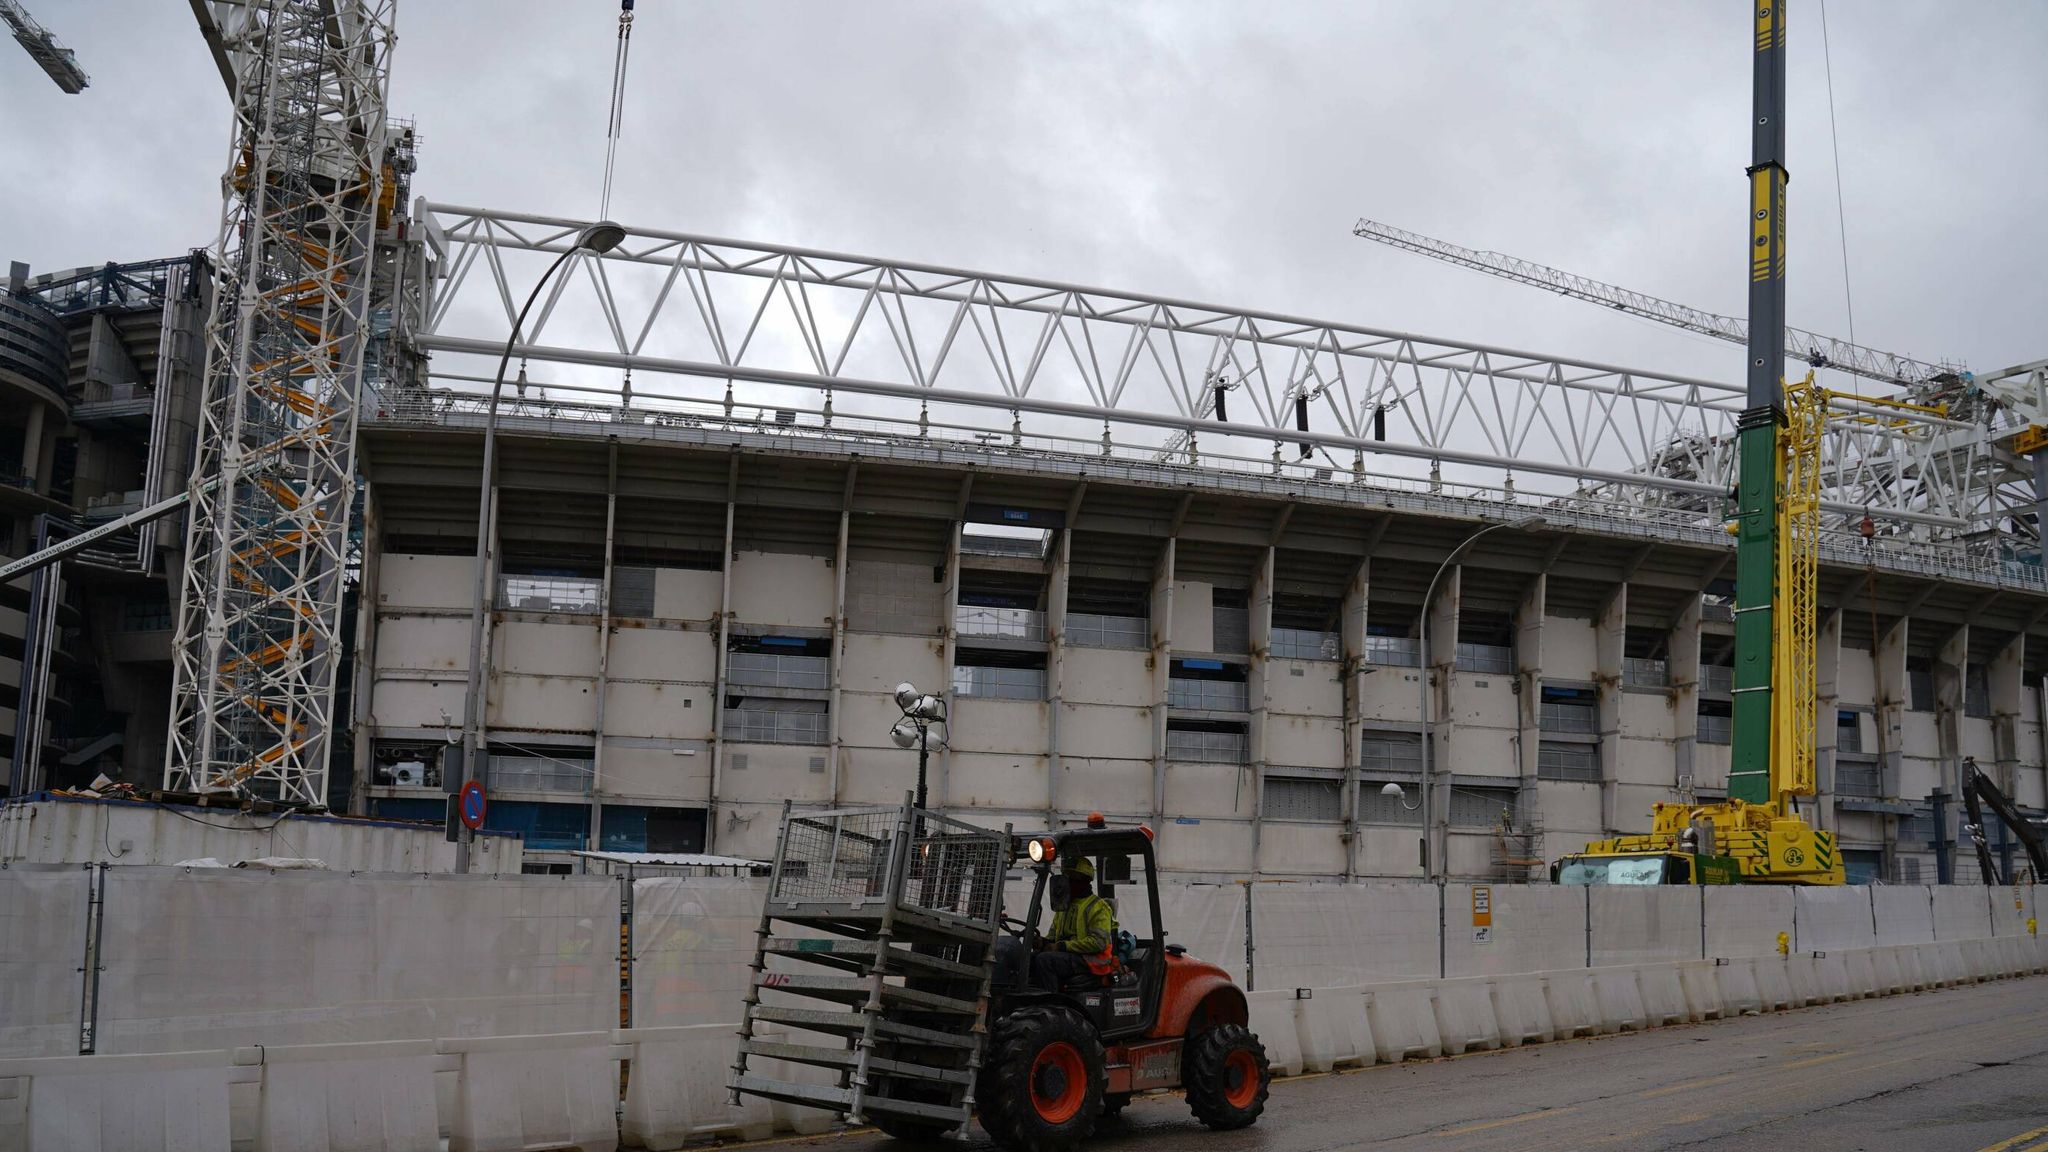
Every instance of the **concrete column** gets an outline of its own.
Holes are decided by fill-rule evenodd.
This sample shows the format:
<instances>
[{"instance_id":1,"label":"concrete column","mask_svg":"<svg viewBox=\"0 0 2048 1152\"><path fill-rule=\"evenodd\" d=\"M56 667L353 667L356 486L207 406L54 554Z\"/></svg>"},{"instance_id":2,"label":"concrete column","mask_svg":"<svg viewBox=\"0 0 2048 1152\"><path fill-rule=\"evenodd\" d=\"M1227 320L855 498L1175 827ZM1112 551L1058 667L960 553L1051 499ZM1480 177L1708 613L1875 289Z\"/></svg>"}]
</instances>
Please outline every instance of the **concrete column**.
<instances>
[{"instance_id":1,"label":"concrete column","mask_svg":"<svg viewBox=\"0 0 2048 1152\"><path fill-rule=\"evenodd\" d=\"M858 470L858 461L849 465L844 488L836 542L834 569L834 596L831 651L828 662L828 747L827 751L829 800L835 806L839 804L845 759L842 725L843 680L845 665L844 653L847 635L847 578L849 562L851 500Z\"/></svg>"},{"instance_id":2,"label":"concrete column","mask_svg":"<svg viewBox=\"0 0 2048 1152\"><path fill-rule=\"evenodd\" d=\"M1155 566L1150 597L1151 668L1153 677L1152 706L1154 741L1152 819L1158 841L1162 844L1168 833L1165 817L1165 780L1168 701L1172 644L1173 590L1176 561L1176 538L1170 537L1165 541Z\"/></svg>"},{"instance_id":3,"label":"concrete column","mask_svg":"<svg viewBox=\"0 0 2048 1152\"><path fill-rule=\"evenodd\" d=\"M1965 670L1969 648L1969 628L1967 624L1957 627L1937 651L1933 664L1937 729L1942 789L1959 798L1960 726L1965 704Z\"/></svg>"},{"instance_id":4,"label":"concrete column","mask_svg":"<svg viewBox=\"0 0 2048 1152\"><path fill-rule=\"evenodd\" d=\"M732 619L732 587L735 535L736 498L741 458L735 450L729 460L721 565L720 599L717 620L714 660L713 735L706 807L706 853L718 853L719 815L725 756L725 692L729 658L728 650Z\"/></svg>"},{"instance_id":5,"label":"concrete column","mask_svg":"<svg viewBox=\"0 0 2048 1152\"><path fill-rule=\"evenodd\" d=\"M21 466L23 475L29 478L37 493L46 493L47 487L42 478L42 443L44 435L45 405L40 401L32 398L27 401L28 410L21 451Z\"/></svg>"},{"instance_id":6,"label":"concrete column","mask_svg":"<svg viewBox=\"0 0 2048 1152\"><path fill-rule=\"evenodd\" d=\"M1461 608L1462 564L1447 569L1438 584L1436 602L1422 606L1421 619L1427 623L1428 666L1420 670L1428 687L1429 710L1422 720L1423 739L1430 742L1429 759L1431 778L1423 783L1428 791L1425 836L1434 875L1447 875L1447 820L1455 751L1455 722L1452 715L1456 656Z\"/></svg>"},{"instance_id":7,"label":"concrete column","mask_svg":"<svg viewBox=\"0 0 2048 1152\"><path fill-rule=\"evenodd\" d=\"M1674 783L1682 800L1689 802L1696 798L1695 788L1698 746L1698 707L1701 673L1701 635L1702 601L1698 595L1688 597L1670 629L1667 650L1668 667L1674 713Z\"/></svg>"},{"instance_id":8,"label":"concrete column","mask_svg":"<svg viewBox=\"0 0 2048 1152\"><path fill-rule=\"evenodd\" d=\"M1873 657L1876 692L1876 729L1878 752L1880 757L1881 789L1885 798L1900 799L1904 740L1903 725L1910 698L1907 658L1909 621L1902 617L1877 635Z\"/></svg>"},{"instance_id":9,"label":"concrete column","mask_svg":"<svg viewBox=\"0 0 2048 1152\"><path fill-rule=\"evenodd\" d=\"M964 519L957 516L950 528L945 566L945 585L942 609L941 686L937 693L944 701L947 716L951 717L956 706L952 682L957 650L957 610L959 603L961 580L961 555ZM950 772L951 734L948 726L946 743L933 750L932 758L935 762L936 782L931 788L937 810L943 813L950 809ZM965 503L962 499L962 518Z\"/></svg>"},{"instance_id":10,"label":"concrete column","mask_svg":"<svg viewBox=\"0 0 2048 1152\"><path fill-rule=\"evenodd\" d=\"M1840 698L1839 686L1842 609L1823 612L1816 635L1816 696L1815 719L1816 753L1816 796L1814 800L1818 828L1830 831L1839 831L1839 821L1835 806L1835 775L1838 747L1837 715Z\"/></svg>"},{"instance_id":11,"label":"concrete column","mask_svg":"<svg viewBox=\"0 0 2048 1152\"><path fill-rule=\"evenodd\" d=\"M1048 828L1057 827L1058 788L1063 769L1062 726L1067 670L1066 620L1070 593L1073 538L1072 519L1070 515L1066 527L1059 532L1052 553L1052 567L1048 582L1047 607L1048 670L1046 815Z\"/></svg>"},{"instance_id":12,"label":"concrete column","mask_svg":"<svg viewBox=\"0 0 2048 1152\"><path fill-rule=\"evenodd\" d=\"M1549 858L1544 838L1539 781L1539 757L1543 655L1542 640L1547 591L1547 574L1539 572L1529 583L1516 610L1514 647L1516 708L1516 746L1519 783L1517 822L1530 834L1530 855Z\"/></svg>"},{"instance_id":13,"label":"concrete column","mask_svg":"<svg viewBox=\"0 0 2048 1152\"><path fill-rule=\"evenodd\" d=\"M1345 880L1357 877L1361 806L1362 706L1365 677L1373 671L1365 660L1368 615L1370 558L1361 559L1346 587L1340 610L1340 666L1343 685L1342 699L1343 749L1345 775Z\"/></svg>"},{"instance_id":14,"label":"concrete column","mask_svg":"<svg viewBox=\"0 0 2048 1152\"><path fill-rule=\"evenodd\" d=\"M1248 668L1250 782L1252 795L1252 857L1249 868L1255 877L1262 871L1263 785L1268 759L1267 739L1270 704L1267 680L1269 668L1276 553L1278 549L1268 546L1263 552L1254 572L1248 606L1249 655Z\"/></svg>"},{"instance_id":15,"label":"concrete column","mask_svg":"<svg viewBox=\"0 0 2048 1152\"><path fill-rule=\"evenodd\" d=\"M616 514L618 441L613 437L607 440L606 512L599 608L596 620L598 645L594 710L593 769L590 784L588 850L601 851L602 801L606 740L609 641L613 631L613 596Z\"/></svg>"},{"instance_id":16,"label":"concrete column","mask_svg":"<svg viewBox=\"0 0 2048 1152\"><path fill-rule=\"evenodd\" d=\"M2020 722L2025 710L2024 666L2025 634L2016 634L1993 655L1987 671L1992 716L1996 773L1994 779L2000 789L2010 796L2015 794L2020 761L2019 740Z\"/></svg>"},{"instance_id":17,"label":"concrete column","mask_svg":"<svg viewBox=\"0 0 2048 1152\"><path fill-rule=\"evenodd\" d=\"M347 811L354 816L368 815L367 801L372 772L372 753L376 732L372 710L382 549L381 520L377 489L365 479L363 483L363 562L358 590L355 648L352 670L351 712L350 721L353 734L351 785ZM167 581L169 595L176 597L179 591L175 579Z\"/></svg>"},{"instance_id":18,"label":"concrete column","mask_svg":"<svg viewBox=\"0 0 2048 1152\"><path fill-rule=\"evenodd\" d=\"M1620 753L1619 719L1626 632L1628 586L1624 583L1615 586L1595 619L1595 679L1597 694L1599 737L1598 753L1601 775L1601 816L1604 833L1611 836L1619 832L1618 764Z\"/></svg>"}]
</instances>

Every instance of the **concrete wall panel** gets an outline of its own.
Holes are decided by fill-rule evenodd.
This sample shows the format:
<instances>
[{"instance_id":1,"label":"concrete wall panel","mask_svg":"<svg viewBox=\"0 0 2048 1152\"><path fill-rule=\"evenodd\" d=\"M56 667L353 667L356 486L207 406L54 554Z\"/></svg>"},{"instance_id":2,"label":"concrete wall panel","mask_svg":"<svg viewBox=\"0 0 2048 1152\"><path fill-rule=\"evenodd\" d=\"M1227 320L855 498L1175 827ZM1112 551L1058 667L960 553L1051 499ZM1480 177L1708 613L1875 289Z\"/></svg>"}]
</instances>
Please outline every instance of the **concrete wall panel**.
<instances>
[{"instance_id":1,"label":"concrete wall panel","mask_svg":"<svg viewBox=\"0 0 2048 1152\"><path fill-rule=\"evenodd\" d=\"M1061 712L1061 751L1063 756L1149 759L1153 749L1153 717L1150 709L1088 704L1063 704Z\"/></svg>"},{"instance_id":2,"label":"concrete wall panel","mask_svg":"<svg viewBox=\"0 0 2048 1152\"><path fill-rule=\"evenodd\" d=\"M1046 795L1047 758L1042 756L984 754L956 751L949 760L946 800L949 808L965 806L987 809L1043 809Z\"/></svg>"},{"instance_id":3,"label":"concrete wall panel","mask_svg":"<svg viewBox=\"0 0 2048 1152\"><path fill-rule=\"evenodd\" d=\"M387 613L380 615L377 629L377 665L379 669L434 670L466 678L468 665L469 622L466 618L409 616Z\"/></svg>"},{"instance_id":4,"label":"concrete wall panel","mask_svg":"<svg viewBox=\"0 0 2048 1152\"><path fill-rule=\"evenodd\" d=\"M502 674L495 677L490 703L489 722L493 727L539 732L591 733L596 725L595 681L556 677Z\"/></svg>"},{"instance_id":5,"label":"concrete wall panel","mask_svg":"<svg viewBox=\"0 0 2048 1152\"><path fill-rule=\"evenodd\" d=\"M1153 773L1150 760L1095 758L1064 756L1058 786L1061 806L1067 810L1098 810L1105 813L1133 818L1149 818L1152 802Z\"/></svg>"},{"instance_id":6,"label":"concrete wall panel","mask_svg":"<svg viewBox=\"0 0 2048 1152\"><path fill-rule=\"evenodd\" d=\"M1044 752L1047 744L1047 721L1049 705L1043 701L972 698L955 698L947 734L952 747L958 752L980 752L1028 755Z\"/></svg>"},{"instance_id":7,"label":"concrete wall panel","mask_svg":"<svg viewBox=\"0 0 2048 1152\"><path fill-rule=\"evenodd\" d=\"M791 553L739 552L732 562L732 611L736 623L771 626L829 627L832 622L836 583L831 566L824 557Z\"/></svg>"},{"instance_id":8,"label":"concrete wall panel","mask_svg":"<svg viewBox=\"0 0 2048 1152\"><path fill-rule=\"evenodd\" d=\"M1271 660L1267 672L1267 693L1270 707L1277 712L1334 717L1341 717L1343 709L1342 686L1339 676L1341 666L1334 662L1294 660Z\"/></svg>"},{"instance_id":9,"label":"concrete wall panel","mask_svg":"<svg viewBox=\"0 0 2048 1152\"><path fill-rule=\"evenodd\" d=\"M1187 652L1207 652L1213 650L1213 587L1209 583L1196 581L1174 581L1172 593L1172 634L1175 650Z\"/></svg>"},{"instance_id":10,"label":"concrete wall panel","mask_svg":"<svg viewBox=\"0 0 2048 1152\"><path fill-rule=\"evenodd\" d=\"M645 747L627 746L609 739L605 745L600 788L607 797L703 802L708 799L711 758L709 745L700 741L678 742L672 747Z\"/></svg>"},{"instance_id":11,"label":"concrete wall panel","mask_svg":"<svg viewBox=\"0 0 2048 1152\"><path fill-rule=\"evenodd\" d=\"M711 739L716 715L711 689L704 685L612 682L608 685L605 727L607 735L650 738Z\"/></svg>"},{"instance_id":12,"label":"concrete wall panel","mask_svg":"<svg viewBox=\"0 0 2048 1152\"><path fill-rule=\"evenodd\" d=\"M711 621L718 615L723 573L714 570L656 569L654 611L657 618Z\"/></svg>"},{"instance_id":13,"label":"concrete wall panel","mask_svg":"<svg viewBox=\"0 0 2048 1152\"><path fill-rule=\"evenodd\" d=\"M472 604L475 571L473 557L416 555L389 553L382 556L378 573L378 602L380 607L437 608L470 611Z\"/></svg>"},{"instance_id":14,"label":"concrete wall panel","mask_svg":"<svg viewBox=\"0 0 2048 1152\"><path fill-rule=\"evenodd\" d=\"M1343 764L1343 733L1340 720L1330 717L1309 717L1276 713L1269 716L1266 723L1268 764L1283 765L1329 767Z\"/></svg>"},{"instance_id":15,"label":"concrete wall panel","mask_svg":"<svg viewBox=\"0 0 2048 1152\"><path fill-rule=\"evenodd\" d=\"M613 630L607 657L607 675L613 679L700 683L710 685L715 679L716 635L710 632L618 626Z\"/></svg>"},{"instance_id":16,"label":"concrete wall panel","mask_svg":"<svg viewBox=\"0 0 2048 1152\"><path fill-rule=\"evenodd\" d=\"M1064 702L1145 706L1153 703L1151 654L1143 651L1082 648L1068 648L1064 656L1064 682L1062 694Z\"/></svg>"},{"instance_id":17,"label":"concrete wall panel","mask_svg":"<svg viewBox=\"0 0 2048 1152\"><path fill-rule=\"evenodd\" d=\"M539 676L596 677L598 661L598 629L594 616L588 624L547 624L517 620L498 623L495 633L493 666L501 674L525 674Z\"/></svg>"}]
</instances>

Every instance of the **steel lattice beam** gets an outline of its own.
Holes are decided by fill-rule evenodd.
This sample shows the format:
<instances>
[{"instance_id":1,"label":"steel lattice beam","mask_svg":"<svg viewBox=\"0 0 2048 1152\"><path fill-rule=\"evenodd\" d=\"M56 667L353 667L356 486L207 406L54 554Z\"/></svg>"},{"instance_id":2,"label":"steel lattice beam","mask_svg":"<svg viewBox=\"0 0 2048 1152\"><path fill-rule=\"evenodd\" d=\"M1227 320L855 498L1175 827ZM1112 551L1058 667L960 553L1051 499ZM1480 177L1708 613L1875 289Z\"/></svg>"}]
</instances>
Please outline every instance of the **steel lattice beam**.
<instances>
[{"instance_id":1,"label":"steel lattice beam","mask_svg":"<svg viewBox=\"0 0 2048 1152\"><path fill-rule=\"evenodd\" d=\"M358 409L384 144L386 88L396 0L265 0L209 9L233 76L234 119L216 261L220 278L207 328L206 373L188 527L187 563L174 642L174 683L166 786L201 791L231 789L298 804L324 804L337 663Z\"/></svg>"},{"instance_id":2,"label":"steel lattice beam","mask_svg":"<svg viewBox=\"0 0 2048 1152\"><path fill-rule=\"evenodd\" d=\"M937 436L934 409L979 410L942 434L1036 440L1078 450L1179 462L1280 471L1306 446L1320 475L1364 476L1367 457L1405 482L1499 499L1598 503L1719 524L1731 479L1733 432L1745 399L1740 385L1299 317L1050 281L651 229L634 229L621 247L559 279L525 337L522 356L610 370L601 382L589 372L552 381L551 393L641 411L730 417L736 409L768 405L826 424L851 418ZM1870 515L1889 533L1935 545L2000 523L2023 477L1973 422L1838 399L1824 454L1821 502L1836 533ZM440 354L435 375L458 385L507 330L530 263L561 253L585 222L489 209L423 204L418 212L441 273L416 324L419 348ZM1210 388L1221 378L1243 398L1228 426L1208 419ZM1306 400L1314 432L1296 431L1296 402ZM856 412L847 403L859 394L881 399ZM1374 439L1374 415L1384 413L1386 440Z\"/></svg>"}]
</instances>

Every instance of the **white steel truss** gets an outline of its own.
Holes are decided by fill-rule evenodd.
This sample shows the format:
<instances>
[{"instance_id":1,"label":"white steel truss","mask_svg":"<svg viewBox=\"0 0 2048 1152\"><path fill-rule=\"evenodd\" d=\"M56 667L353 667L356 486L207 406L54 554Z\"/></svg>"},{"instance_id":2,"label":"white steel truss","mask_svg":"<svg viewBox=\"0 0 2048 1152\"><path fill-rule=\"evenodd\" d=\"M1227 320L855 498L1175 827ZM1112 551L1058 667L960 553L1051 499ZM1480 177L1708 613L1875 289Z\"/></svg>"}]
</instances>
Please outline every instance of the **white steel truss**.
<instances>
[{"instance_id":1,"label":"white steel truss","mask_svg":"<svg viewBox=\"0 0 2048 1152\"><path fill-rule=\"evenodd\" d=\"M234 119L216 261L220 278L207 328L206 379L191 494L186 567L174 644L174 686L165 786L198 791L233 790L295 804L324 805L353 480L359 385L367 342L371 271L383 170L386 96L396 0L217 0L199 11L231 85Z\"/></svg>"},{"instance_id":2,"label":"white steel truss","mask_svg":"<svg viewBox=\"0 0 2048 1152\"><path fill-rule=\"evenodd\" d=\"M515 355L564 366L546 388L550 414L641 421L730 421L773 410L780 424L875 431L1174 462L1394 485L1556 507L1598 505L1695 525L1721 523L1730 487L1735 420L1745 403L1741 384L1624 369L1610 365L1134 293L661 230L632 229L626 242L558 279ZM2016 508L2032 504L2018 458L1997 448L1982 424L1840 397L1827 435L1821 493L1830 531L1851 533L1868 516L1902 545L1945 547L1998 532ZM425 203L417 212L438 274L413 328L440 381L473 391L487 376L538 263L567 248L584 221ZM1217 385L1227 386L1232 422L1208 419ZM387 408L421 399L386 396Z\"/></svg>"}]
</instances>

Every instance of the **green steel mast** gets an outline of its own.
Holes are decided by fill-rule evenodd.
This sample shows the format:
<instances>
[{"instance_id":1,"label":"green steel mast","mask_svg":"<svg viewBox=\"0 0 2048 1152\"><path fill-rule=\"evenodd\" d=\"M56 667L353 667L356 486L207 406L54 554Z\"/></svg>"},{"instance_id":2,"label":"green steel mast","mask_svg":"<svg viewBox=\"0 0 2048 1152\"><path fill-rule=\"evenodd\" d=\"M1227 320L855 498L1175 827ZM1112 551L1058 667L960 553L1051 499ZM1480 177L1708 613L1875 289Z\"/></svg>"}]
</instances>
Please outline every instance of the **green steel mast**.
<instances>
[{"instance_id":1,"label":"green steel mast","mask_svg":"<svg viewBox=\"0 0 2048 1152\"><path fill-rule=\"evenodd\" d=\"M1751 187L1750 195L1747 405L1739 421L1733 740L1728 798L1761 805L1776 799L1772 778L1775 668L1774 603L1781 526L1778 506L1784 469L1779 440L1783 414L1783 337L1786 265L1784 212L1788 174L1784 164L1785 14L1783 3L1761 3L1755 10Z\"/></svg>"}]
</instances>

